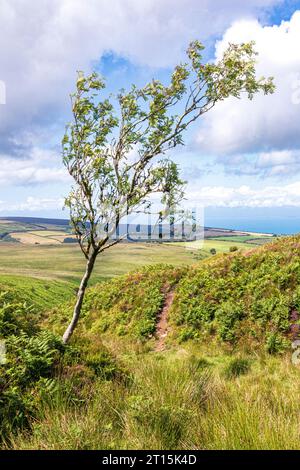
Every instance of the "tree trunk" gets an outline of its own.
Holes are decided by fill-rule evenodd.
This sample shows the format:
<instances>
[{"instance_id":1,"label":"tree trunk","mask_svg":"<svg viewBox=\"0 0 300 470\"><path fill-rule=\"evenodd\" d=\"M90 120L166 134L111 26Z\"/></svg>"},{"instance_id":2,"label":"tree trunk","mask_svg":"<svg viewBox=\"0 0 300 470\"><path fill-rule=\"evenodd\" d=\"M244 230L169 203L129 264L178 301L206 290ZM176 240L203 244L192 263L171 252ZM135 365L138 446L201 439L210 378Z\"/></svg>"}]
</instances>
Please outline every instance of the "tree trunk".
<instances>
[{"instance_id":1,"label":"tree trunk","mask_svg":"<svg viewBox=\"0 0 300 470\"><path fill-rule=\"evenodd\" d=\"M73 315L72 319L64 334L62 339L64 344L68 343L75 329L79 319L81 311L86 289L91 275L92 274L96 258L98 253L96 251L92 251L91 255L87 261L85 273L81 281L79 289L77 295L77 300L74 308Z\"/></svg>"}]
</instances>

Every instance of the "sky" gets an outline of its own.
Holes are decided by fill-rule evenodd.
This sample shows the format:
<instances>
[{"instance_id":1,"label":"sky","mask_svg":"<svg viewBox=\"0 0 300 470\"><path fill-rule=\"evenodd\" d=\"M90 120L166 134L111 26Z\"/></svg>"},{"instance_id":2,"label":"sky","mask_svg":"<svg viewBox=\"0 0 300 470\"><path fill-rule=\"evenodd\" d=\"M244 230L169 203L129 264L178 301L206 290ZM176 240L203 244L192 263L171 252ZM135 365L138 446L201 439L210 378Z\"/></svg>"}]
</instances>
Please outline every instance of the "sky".
<instances>
[{"instance_id":1,"label":"sky","mask_svg":"<svg viewBox=\"0 0 300 470\"><path fill-rule=\"evenodd\" d=\"M184 60L186 47L192 39L199 39L205 46L205 60L217 60L230 42L237 43L254 40L258 54L257 75L274 76L277 91L271 96L257 95L253 101L231 98L221 103L195 123L185 137L185 146L176 149L171 156L179 164L183 177L188 181L187 198L204 206L207 225L231 226L235 228L254 229L287 233L300 229L300 0L213 0L63 0L0 0L0 216L18 215L22 216L67 217L62 208L64 199L70 187L70 179L61 162L61 142L65 125L70 119L70 94L74 89L77 69L87 73L95 69L107 79L107 93L129 87L132 82L141 86L153 78L167 81L174 65Z\"/></svg>"}]
</instances>

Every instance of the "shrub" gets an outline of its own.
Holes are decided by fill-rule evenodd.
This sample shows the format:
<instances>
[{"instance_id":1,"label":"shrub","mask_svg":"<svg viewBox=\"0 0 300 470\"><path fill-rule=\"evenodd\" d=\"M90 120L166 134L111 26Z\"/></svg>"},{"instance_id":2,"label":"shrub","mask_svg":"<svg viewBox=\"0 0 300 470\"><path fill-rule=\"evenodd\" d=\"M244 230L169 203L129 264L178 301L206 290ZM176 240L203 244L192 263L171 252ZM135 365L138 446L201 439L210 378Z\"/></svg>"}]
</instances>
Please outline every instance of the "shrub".
<instances>
[{"instance_id":1,"label":"shrub","mask_svg":"<svg viewBox=\"0 0 300 470\"><path fill-rule=\"evenodd\" d=\"M233 358L227 366L225 370L225 377L229 379L239 377L240 375L244 375L248 373L251 367L250 362L248 359L238 358Z\"/></svg>"},{"instance_id":2,"label":"shrub","mask_svg":"<svg viewBox=\"0 0 300 470\"><path fill-rule=\"evenodd\" d=\"M293 294L292 301L292 307L300 311L300 286L297 286Z\"/></svg>"},{"instance_id":3,"label":"shrub","mask_svg":"<svg viewBox=\"0 0 300 470\"><path fill-rule=\"evenodd\" d=\"M0 366L2 380L0 388L0 437L5 438L8 433L13 431L18 428L27 426L30 418L36 414L38 401L43 387L50 393L50 382L42 379L51 379L54 375L54 371L64 347L58 338L49 332L43 332L39 333L34 336L30 336L25 332L21 331L18 336L12 335L6 338L7 359L6 363Z\"/></svg>"},{"instance_id":4,"label":"shrub","mask_svg":"<svg viewBox=\"0 0 300 470\"><path fill-rule=\"evenodd\" d=\"M110 380L117 377L122 377L123 373L113 358L107 351L103 350L98 352L97 354L89 355L85 361L86 365L92 369L97 377L101 377L105 380Z\"/></svg>"},{"instance_id":5,"label":"shrub","mask_svg":"<svg viewBox=\"0 0 300 470\"><path fill-rule=\"evenodd\" d=\"M194 377L196 373L201 372L205 369L209 368L211 365L211 364L207 359L203 357L199 358L192 355L189 360L189 370L193 377Z\"/></svg>"},{"instance_id":6,"label":"shrub","mask_svg":"<svg viewBox=\"0 0 300 470\"><path fill-rule=\"evenodd\" d=\"M280 335L281 334L274 332L276 333L268 333L266 337L266 343L265 348L266 346L266 351L270 354L274 354L283 352L283 351L287 346L287 340Z\"/></svg>"},{"instance_id":7,"label":"shrub","mask_svg":"<svg viewBox=\"0 0 300 470\"><path fill-rule=\"evenodd\" d=\"M239 321L243 318L244 314L244 306L240 303L235 303L230 300L222 304L216 312L216 318L218 322L218 331L220 336L222 340L233 342L236 338L238 325Z\"/></svg>"},{"instance_id":8,"label":"shrub","mask_svg":"<svg viewBox=\"0 0 300 470\"><path fill-rule=\"evenodd\" d=\"M12 334L16 334L21 331L29 331L33 332L36 331L36 319L37 315L33 307L23 301L18 299L17 295L12 291L6 291L4 292L0 292L0 336L5 337Z\"/></svg>"},{"instance_id":9,"label":"shrub","mask_svg":"<svg viewBox=\"0 0 300 470\"><path fill-rule=\"evenodd\" d=\"M180 333L178 339L180 343L183 342L187 341L191 339L194 339L197 335L197 331L192 328L185 328L180 331Z\"/></svg>"}]
</instances>

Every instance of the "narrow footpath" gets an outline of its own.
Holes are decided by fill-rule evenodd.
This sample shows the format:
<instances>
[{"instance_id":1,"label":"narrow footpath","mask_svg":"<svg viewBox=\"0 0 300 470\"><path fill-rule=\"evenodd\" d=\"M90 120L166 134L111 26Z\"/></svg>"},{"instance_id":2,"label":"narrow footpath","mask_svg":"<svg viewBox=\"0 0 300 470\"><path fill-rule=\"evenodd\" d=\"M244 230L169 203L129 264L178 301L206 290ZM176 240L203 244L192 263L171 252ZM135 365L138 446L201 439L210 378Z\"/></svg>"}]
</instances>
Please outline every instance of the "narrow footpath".
<instances>
[{"instance_id":1,"label":"narrow footpath","mask_svg":"<svg viewBox=\"0 0 300 470\"><path fill-rule=\"evenodd\" d=\"M169 328L168 325L168 318L169 312L173 302L175 293L173 289L167 293L165 297L164 305L161 311L158 316L158 320L157 322L155 335L156 339L156 343L153 351L160 352L165 349L165 343Z\"/></svg>"}]
</instances>

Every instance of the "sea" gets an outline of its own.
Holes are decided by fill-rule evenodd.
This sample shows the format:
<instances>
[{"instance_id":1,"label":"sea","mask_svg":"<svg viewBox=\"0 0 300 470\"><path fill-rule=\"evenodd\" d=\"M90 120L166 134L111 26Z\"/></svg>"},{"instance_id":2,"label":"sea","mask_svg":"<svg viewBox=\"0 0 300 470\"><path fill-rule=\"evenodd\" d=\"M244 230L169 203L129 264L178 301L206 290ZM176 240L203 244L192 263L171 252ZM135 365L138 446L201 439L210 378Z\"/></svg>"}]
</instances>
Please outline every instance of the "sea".
<instances>
[{"instance_id":1,"label":"sea","mask_svg":"<svg viewBox=\"0 0 300 470\"><path fill-rule=\"evenodd\" d=\"M245 231L283 235L288 235L300 233L300 208L291 207L269 208L216 208L205 208L204 225L208 227L223 228Z\"/></svg>"}]
</instances>

